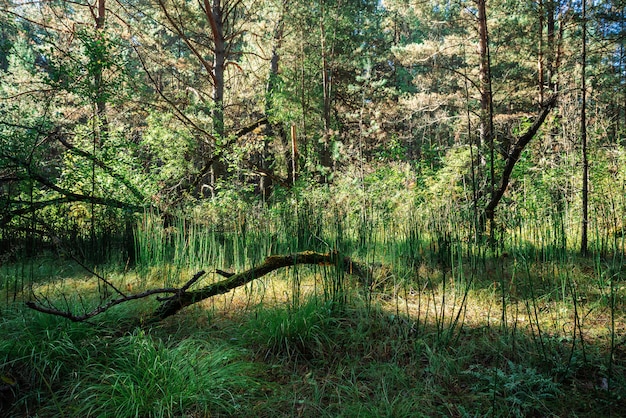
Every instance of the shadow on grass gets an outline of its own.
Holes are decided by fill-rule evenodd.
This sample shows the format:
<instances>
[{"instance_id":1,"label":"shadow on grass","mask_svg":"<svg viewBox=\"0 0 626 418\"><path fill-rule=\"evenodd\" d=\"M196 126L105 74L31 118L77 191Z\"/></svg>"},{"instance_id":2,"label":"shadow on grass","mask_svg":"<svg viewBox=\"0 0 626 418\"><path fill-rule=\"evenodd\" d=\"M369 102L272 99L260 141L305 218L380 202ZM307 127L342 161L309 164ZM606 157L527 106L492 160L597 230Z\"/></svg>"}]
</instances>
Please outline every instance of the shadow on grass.
<instances>
[{"instance_id":1,"label":"shadow on grass","mask_svg":"<svg viewBox=\"0 0 626 418\"><path fill-rule=\"evenodd\" d=\"M606 416L617 415L626 408L625 393L626 357L623 341L616 340L624 328L620 289L607 289L601 266L589 263L528 259L520 252L495 256L455 258L454 252L445 252L452 262L442 265L444 258L421 258L419 262L386 271L387 279L367 288L345 286L345 293L333 301L327 296L306 294L295 298L293 284L273 276L266 279L291 287L260 291L266 282L254 283L188 309L152 327L141 329L141 318L153 312L154 301L133 302L108 311L92 324L77 324L9 304L0 306L0 324L4 338L0 342L0 414L4 416L239 416L243 417L312 416ZM300 277L328 275L325 270L301 269ZM591 290L599 288L594 299L579 299L579 295L595 295Z\"/></svg>"}]
</instances>

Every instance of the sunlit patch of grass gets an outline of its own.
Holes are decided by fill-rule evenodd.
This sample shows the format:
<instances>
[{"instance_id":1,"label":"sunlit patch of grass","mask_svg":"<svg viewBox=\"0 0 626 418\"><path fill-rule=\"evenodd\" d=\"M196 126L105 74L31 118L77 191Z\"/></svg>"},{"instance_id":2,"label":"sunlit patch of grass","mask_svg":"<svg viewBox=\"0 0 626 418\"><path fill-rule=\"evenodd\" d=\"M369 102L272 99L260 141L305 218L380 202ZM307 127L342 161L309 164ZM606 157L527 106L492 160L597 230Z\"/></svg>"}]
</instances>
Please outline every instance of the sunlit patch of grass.
<instances>
[{"instance_id":1,"label":"sunlit patch of grass","mask_svg":"<svg viewBox=\"0 0 626 418\"><path fill-rule=\"evenodd\" d=\"M248 355L244 349L208 335L203 339L197 331L194 338L179 336L173 340L137 330L134 316L141 313L133 307L123 307L105 314L97 326L81 323L72 323L62 318L27 310L8 313L0 319L4 337L0 341L0 375L9 377L17 383L11 389L13 395L10 404L0 403L2 413L47 416L179 416L186 414L211 415L215 413L233 414L251 398L259 397L256 376L261 368L247 360Z\"/></svg>"}]
</instances>

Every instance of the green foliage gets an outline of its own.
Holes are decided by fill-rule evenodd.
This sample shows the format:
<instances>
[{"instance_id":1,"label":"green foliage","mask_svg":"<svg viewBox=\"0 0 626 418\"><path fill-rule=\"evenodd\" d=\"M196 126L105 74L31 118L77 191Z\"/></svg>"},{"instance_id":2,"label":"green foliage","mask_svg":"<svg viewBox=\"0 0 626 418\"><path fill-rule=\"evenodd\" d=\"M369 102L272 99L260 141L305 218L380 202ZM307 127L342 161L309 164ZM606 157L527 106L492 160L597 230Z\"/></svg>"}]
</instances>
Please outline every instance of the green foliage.
<instances>
[{"instance_id":1,"label":"green foliage","mask_svg":"<svg viewBox=\"0 0 626 418\"><path fill-rule=\"evenodd\" d=\"M4 337L0 343L0 374L18 382L13 385L15 408L36 412L40 416L134 416L169 417L192 413L207 414L233 414L240 410L244 400L255 396L258 385L253 376L257 374L257 368L247 361L243 350L212 343L201 337L167 342L141 331L122 336L107 333L119 333L122 322L110 317L117 325L112 328L102 327L96 333L91 325L70 323L58 317L26 311L11 312L7 310L0 319ZM138 314L127 310L119 314L122 320L124 314ZM11 406L0 403L0 409Z\"/></svg>"},{"instance_id":2,"label":"green foliage","mask_svg":"<svg viewBox=\"0 0 626 418\"><path fill-rule=\"evenodd\" d=\"M147 126L142 135L142 141L138 151L139 160L144 162L143 172L150 185L152 194L158 199L168 201L168 196L159 196L163 189L171 186L190 175L195 173L192 155L195 151L197 144L191 133L171 114L154 113L147 118Z\"/></svg>"},{"instance_id":3,"label":"green foliage","mask_svg":"<svg viewBox=\"0 0 626 418\"><path fill-rule=\"evenodd\" d=\"M553 378L544 376L535 369L513 363L509 361L505 370L498 368L487 368L482 365L472 365L464 374L477 380L472 386L472 391L483 396L488 399L493 397L494 401L489 414L496 416L508 416L523 417L537 414L542 415L551 413L546 404L563 394L560 385L554 382Z\"/></svg>"},{"instance_id":4,"label":"green foliage","mask_svg":"<svg viewBox=\"0 0 626 418\"><path fill-rule=\"evenodd\" d=\"M295 359L300 357L311 358L322 356L328 351L334 349L332 333L336 321L332 302L323 302L314 298L309 298L304 304L286 308L262 308L256 319L247 324L250 328L247 338L252 342L258 344L260 352L270 355Z\"/></svg>"},{"instance_id":5,"label":"green foliage","mask_svg":"<svg viewBox=\"0 0 626 418\"><path fill-rule=\"evenodd\" d=\"M116 340L109 348L109 362L86 370L79 375L73 389L74 397L81 400L73 414L84 416L106 416L110 414L122 417L171 417L190 413L209 414L234 414L243 407L241 401L254 392L257 386L249 376L252 371L251 365L240 359L242 353L230 348L215 346L202 339L196 338L183 340L170 346L142 333L136 333Z\"/></svg>"}]
</instances>

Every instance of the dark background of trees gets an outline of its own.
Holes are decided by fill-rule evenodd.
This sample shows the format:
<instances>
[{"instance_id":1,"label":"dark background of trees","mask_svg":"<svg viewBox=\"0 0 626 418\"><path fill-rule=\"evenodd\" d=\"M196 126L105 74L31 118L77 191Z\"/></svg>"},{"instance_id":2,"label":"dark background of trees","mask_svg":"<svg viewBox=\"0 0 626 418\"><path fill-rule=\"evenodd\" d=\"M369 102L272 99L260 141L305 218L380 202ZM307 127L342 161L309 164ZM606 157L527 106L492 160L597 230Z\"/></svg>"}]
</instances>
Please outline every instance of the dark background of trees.
<instances>
[{"instance_id":1,"label":"dark background of trees","mask_svg":"<svg viewBox=\"0 0 626 418\"><path fill-rule=\"evenodd\" d=\"M532 201L557 211L567 206L580 217L580 249L586 252L588 219L614 232L621 228L624 210L626 101L623 3L540 0L531 2L497 1L283 1L205 0L199 3L176 0L122 1L58 1L23 3L4 0L0 1L0 241L4 253L62 240L96 257L122 244L131 257L133 221L143 210L157 210L166 216L180 210L184 213L235 192L238 198L270 204L290 192L351 177L362 189L375 178L402 174L407 189L415 189L416 200L433 205L451 205L472 214L477 234L496 231L498 211L516 211L520 202Z\"/></svg>"}]
</instances>

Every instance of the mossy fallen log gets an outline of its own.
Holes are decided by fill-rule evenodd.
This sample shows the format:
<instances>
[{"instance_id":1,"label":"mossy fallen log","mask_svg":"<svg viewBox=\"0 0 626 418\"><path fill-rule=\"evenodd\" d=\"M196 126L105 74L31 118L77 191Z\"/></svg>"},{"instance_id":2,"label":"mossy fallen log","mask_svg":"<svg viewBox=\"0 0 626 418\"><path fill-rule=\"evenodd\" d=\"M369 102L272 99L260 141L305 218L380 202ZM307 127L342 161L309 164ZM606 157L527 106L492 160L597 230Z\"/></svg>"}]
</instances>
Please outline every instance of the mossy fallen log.
<instances>
[{"instance_id":1,"label":"mossy fallen log","mask_svg":"<svg viewBox=\"0 0 626 418\"><path fill-rule=\"evenodd\" d=\"M205 274L204 270L197 273L180 288L169 288L151 289L137 294L128 294L117 288L108 280L92 271L105 288L112 290L117 297L104 302L92 310L77 314L68 309L61 309L57 307L48 298L40 299L36 294L32 294L33 300L26 302L28 307L43 313L64 317L75 322L84 322L106 311L112 307L130 301L144 298L154 295L170 294L166 297L158 296L157 300L161 303L154 312L144 324L155 323L175 314L186 307L211 297L222 294L260 278L273 271L281 268L304 264L333 266L348 274L358 277L361 282L367 285L371 284L372 270L346 256L342 256L336 251L325 253L320 253L312 251L305 251L286 255L273 255L268 257L259 265L239 273L231 273L220 270L214 270L226 279L195 290L188 290Z\"/></svg>"},{"instance_id":2,"label":"mossy fallen log","mask_svg":"<svg viewBox=\"0 0 626 418\"><path fill-rule=\"evenodd\" d=\"M226 279L209 285L203 288L187 292L184 287L174 295L159 299L162 303L153 314L149 322L157 322L175 314L182 309L186 307L211 297L222 294L260 278L269 273L278 269L298 265L323 265L334 266L351 275L355 275L364 281L368 279L369 273L366 267L348 257L342 257L335 251L324 253L309 251L305 251L286 255L273 255L268 257L259 265L240 273L229 273L218 271L221 275L228 277Z\"/></svg>"}]
</instances>

